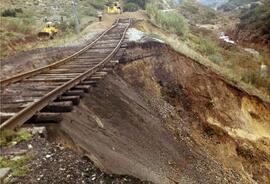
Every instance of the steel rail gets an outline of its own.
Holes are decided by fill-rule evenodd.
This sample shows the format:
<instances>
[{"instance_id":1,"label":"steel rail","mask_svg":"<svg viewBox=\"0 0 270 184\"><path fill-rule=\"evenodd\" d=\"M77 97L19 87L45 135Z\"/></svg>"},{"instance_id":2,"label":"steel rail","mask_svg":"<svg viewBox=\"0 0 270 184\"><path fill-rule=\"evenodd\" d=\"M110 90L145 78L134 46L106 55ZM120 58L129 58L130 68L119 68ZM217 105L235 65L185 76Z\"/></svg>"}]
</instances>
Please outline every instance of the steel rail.
<instances>
[{"instance_id":1,"label":"steel rail","mask_svg":"<svg viewBox=\"0 0 270 184\"><path fill-rule=\"evenodd\" d=\"M119 19L117 19L116 23L113 24L110 28L105 31L100 35L92 42L91 43L80 50L69 56L54 63L41 68L35 69L31 71L16 75L7 79L0 81L0 84L1 88L6 85L14 83L27 78L30 77L31 77L40 73L43 72L50 70L64 64L70 61L72 61L73 58L83 53L84 53L84 51L90 48L97 42L107 33L111 30L116 27L119 21Z\"/></svg>"},{"instance_id":2,"label":"steel rail","mask_svg":"<svg viewBox=\"0 0 270 184\"><path fill-rule=\"evenodd\" d=\"M36 113L43 109L46 106L66 91L77 85L84 80L91 76L111 60L111 59L114 55L119 49L125 37L127 31L130 25L130 18L127 26L124 31L122 36L117 45L111 53L97 65L91 68L77 77L69 81L58 87L44 96L42 98L28 106L6 121L2 124L0 126L0 131L7 128L8 129L14 129L21 126L22 125Z\"/></svg>"}]
</instances>

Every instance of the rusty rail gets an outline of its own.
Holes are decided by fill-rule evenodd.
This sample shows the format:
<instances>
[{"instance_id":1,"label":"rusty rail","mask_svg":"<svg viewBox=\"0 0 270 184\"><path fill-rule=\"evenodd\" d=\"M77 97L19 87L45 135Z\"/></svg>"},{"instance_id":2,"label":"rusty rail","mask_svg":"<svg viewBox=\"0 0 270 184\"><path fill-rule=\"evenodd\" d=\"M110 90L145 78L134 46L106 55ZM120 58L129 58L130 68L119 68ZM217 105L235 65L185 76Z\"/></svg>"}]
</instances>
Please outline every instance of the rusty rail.
<instances>
[{"instance_id":1,"label":"rusty rail","mask_svg":"<svg viewBox=\"0 0 270 184\"><path fill-rule=\"evenodd\" d=\"M123 40L124 40L125 36L127 30L130 25L130 19L128 19L128 24L125 28L121 38L116 46L110 53L107 57L93 67L89 69L83 73L73 79L72 79L51 91L37 101L33 102L33 103L17 113L2 124L0 126L0 130L6 129L6 128L10 129L14 129L22 125L36 113L43 109L43 108L49 104L62 94L68 90L69 90L94 74L101 69L109 62L119 49ZM9 79L1 81L1 86L4 86L15 83L30 77L35 76L45 71L48 71L57 67L65 64L86 51L95 43L107 33L119 24L119 18L116 23L102 34L95 40L84 48L70 56L55 63L35 70L15 76Z\"/></svg>"},{"instance_id":2,"label":"rusty rail","mask_svg":"<svg viewBox=\"0 0 270 184\"><path fill-rule=\"evenodd\" d=\"M119 20L118 18L116 22L112 27L111 27L105 31L100 35L92 42L88 45L86 46L82 49L75 53L71 55L66 58L62 59L61 60L49 65L31 71L16 75L10 78L0 81L0 86L2 87L12 83L14 83L24 79L38 74L42 72L50 70L66 63L70 61L75 57L79 55L89 48L94 44L108 32L116 26Z\"/></svg>"}]
</instances>

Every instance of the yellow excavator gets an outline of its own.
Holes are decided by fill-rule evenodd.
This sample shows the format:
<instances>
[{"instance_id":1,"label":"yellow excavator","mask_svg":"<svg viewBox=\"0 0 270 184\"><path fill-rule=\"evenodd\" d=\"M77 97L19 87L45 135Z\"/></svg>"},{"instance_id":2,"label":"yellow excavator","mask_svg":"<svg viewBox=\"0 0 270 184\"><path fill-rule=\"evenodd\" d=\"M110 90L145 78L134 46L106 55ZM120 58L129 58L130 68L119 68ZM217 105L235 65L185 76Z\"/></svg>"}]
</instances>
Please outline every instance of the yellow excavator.
<instances>
[{"instance_id":1,"label":"yellow excavator","mask_svg":"<svg viewBox=\"0 0 270 184\"><path fill-rule=\"evenodd\" d=\"M108 7L107 8L107 13L110 14L120 14L121 13L121 9L120 2L119 1L115 1L112 6Z\"/></svg>"},{"instance_id":2,"label":"yellow excavator","mask_svg":"<svg viewBox=\"0 0 270 184\"><path fill-rule=\"evenodd\" d=\"M42 39L44 39L48 38L53 39L58 32L58 30L52 22L46 22L46 24L44 28L38 33L38 37Z\"/></svg>"}]
</instances>

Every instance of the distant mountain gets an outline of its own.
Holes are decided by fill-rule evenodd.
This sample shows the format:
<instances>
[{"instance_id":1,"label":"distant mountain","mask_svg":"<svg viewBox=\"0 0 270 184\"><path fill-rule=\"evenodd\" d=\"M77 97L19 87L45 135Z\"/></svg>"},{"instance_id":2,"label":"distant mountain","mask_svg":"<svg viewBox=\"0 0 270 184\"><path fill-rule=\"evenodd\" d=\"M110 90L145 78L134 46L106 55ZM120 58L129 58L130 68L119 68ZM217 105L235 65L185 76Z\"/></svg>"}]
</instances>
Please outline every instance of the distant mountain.
<instances>
[{"instance_id":1,"label":"distant mountain","mask_svg":"<svg viewBox=\"0 0 270 184\"><path fill-rule=\"evenodd\" d=\"M209 6L213 8L216 8L228 2L228 0L199 0L197 1L204 5Z\"/></svg>"},{"instance_id":2,"label":"distant mountain","mask_svg":"<svg viewBox=\"0 0 270 184\"><path fill-rule=\"evenodd\" d=\"M178 8L179 13L181 13L184 17L188 19L191 24L215 24L219 21L220 17L218 14L218 12L207 6L201 4L195 1L187 0L189 1L183 1L183 2Z\"/></svg>"},{"instance_id":3,"label":"distant mountain","mask_svg":"<svg viewBox=\"0 0 270 184\"><path fill-rule=\"evenodd\" d=\"M257 5L262 4L262 2L265 0L228 0L227 2L217 8L220 10L225 11L229 11L240 10L245 9L245 10Z\"/></svg>"}]
</instances>

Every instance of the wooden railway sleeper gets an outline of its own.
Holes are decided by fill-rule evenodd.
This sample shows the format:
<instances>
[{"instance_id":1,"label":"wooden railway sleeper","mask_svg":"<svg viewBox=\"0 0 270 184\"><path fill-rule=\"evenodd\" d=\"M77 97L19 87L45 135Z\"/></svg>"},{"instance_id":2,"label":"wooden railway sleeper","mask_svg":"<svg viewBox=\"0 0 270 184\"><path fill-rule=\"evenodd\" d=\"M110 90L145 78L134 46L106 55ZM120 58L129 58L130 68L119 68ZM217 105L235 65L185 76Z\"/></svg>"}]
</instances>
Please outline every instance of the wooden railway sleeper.
<instances>
[{"instance_id":1,"label":"wooden railway sleeper","mask_svg":"<svg viewBox=\"0 0 270 184\"><path fill-rule=\"evenodd\" d=\"M1 107L1 112L4 113L16 113L20 111L26 107L24 106L18 106L14 107Z\"/></svg>"},{"instance_id":2,"label":"wooden railway sleeper","mask_svg":"<svg viewBox=\"0 0 270 184\"><path fill-rule=\"evenodd\" d=\"M77 74L79 73L72 73L67 72L58 74L52 73L44 73L38 76L45 77L66 77L73 78L79 75Z\"/></svg>"},{"instance_id":3,"label":"wooden railway sleeper","mask_svg":"<svg viewBox=\"0 0 270 184\"><path fill-rule=\"evenodd\" d=\"M63 119L63 117L61 113L50 113L40 112L36 114L25 123L28 124L43 124L54 123L58 123L62 121Z\"/></svg>"},{"instance_id":4,"label":"wooden railway sleeper","mask_svg":"<svg viewBox=\"0 0 270 184\"><path fill-rule=\"evenodd\" d=\"M71 101L65 101L63 102L53 102L48 105L41 110L40 112L56 113L64 113L71 112L73 109L73 102Z\"/></svg>"},{"instance_id":5,"label":"wooden railway sleeper","mask_svg":"<svg viewBox=\"0 0 270 184\"><path fill-rule=\"evenodd\" d=\"M66 82L70 80L71 79L63 78L56 78L48 79L40 78L42 79L39 78L37 79L26 79L22 81L25 82L48 82L46 83L53 82Z\"/></svg>"},{"instance_id":6,"label":"wooden railway sleeper","mask_svg":"<svg viewBox=\"0 0 270 184\"><path fill-rule=\"evenodd\" d=\"M89 85L78 85L73 88L71 89L74 90L82 90L86 93L90 93L89 92L91 88L91 86Z\"/></svg>"},{"instance_id":7,"label":"wooden railway sleeper","mask_svg":"<svg viewBox=\"0 0 270 184\"><path fill-rule=\"evenodd\" d=\"M47 73L53 74L57 74L68 73L80 74L84 72L85 70L86 69L77 70L79 69L74 70L76 69L61 69L57 70L54 70Z\"/></svg>"},{"instance_id":8,"label":"wooden railway sleeper","mask_svg":"<svg viewBox=\"0 0 270 184\"><path fill-rule=\"evenodd\" d=\"M80 96L80 98L83 98L85 95L83 90L70 90L66 92L62 95L65 96Z\"/></svg>"},{"instance_id":9,"label":"wooden railway sleeper","mask_svg":"<svg viewBox=\"0 0 270 184\"><path fill-rule=\"evenodd\" d=\"M96 80L90 80L88 79L83 81L79 84L82 85L90 85L94 87L96 86L97 82Z\"/></svg>"},{"instance_id":10,"label":"wooden railway sleeper","mask_svg":"<svg viewBox=\"0 0 270 184\"><path fill-rule=\"evenodd\" d=\"M29 98L25 98L21 100L17 100L16 98L16 100L11 98L6 98L1 101L1 104L15 104L28 103L36 101L40 98L36 97L27 97Z\"/></svg>"},{"instance_id":11,"label":"wooden railway sleeper","mask_svg":"<svg viewBox=\"0 0 270 184\"><path fill-rule=\"evenodd\" d=\"M75 63L71 65L67 65L67 66L71 66L71 67L75 66L76 67L77 66L81 68L85 68L83 69L86 70L85 67L93 67L99 63L97 62L90 62L86 60L84 61L80 61L76 62L76 65Z\"/></svg>"},{"instance_id":12,"label":"wooden railway sleeper","mask_svg":"<svg viewBox=\"0 0 270 184\"><path fill-rule=\"evenodd\" d=\"M55 101L56 102L68 101L72 101L73 105L79 105L80 101L80 98L82 97L78 96L62 96L58 97Z\"/></svg>"}]
</instances>

